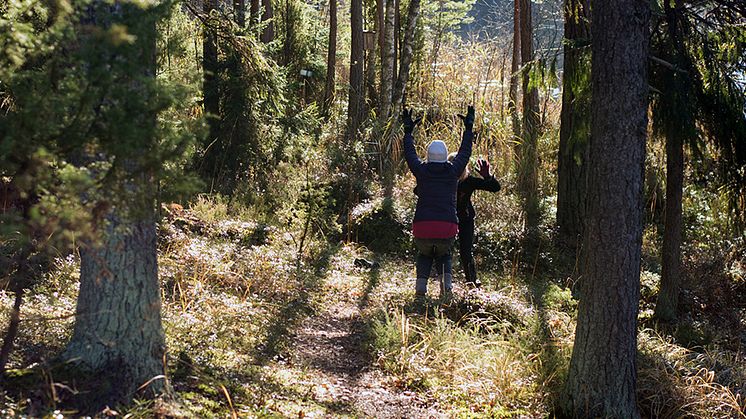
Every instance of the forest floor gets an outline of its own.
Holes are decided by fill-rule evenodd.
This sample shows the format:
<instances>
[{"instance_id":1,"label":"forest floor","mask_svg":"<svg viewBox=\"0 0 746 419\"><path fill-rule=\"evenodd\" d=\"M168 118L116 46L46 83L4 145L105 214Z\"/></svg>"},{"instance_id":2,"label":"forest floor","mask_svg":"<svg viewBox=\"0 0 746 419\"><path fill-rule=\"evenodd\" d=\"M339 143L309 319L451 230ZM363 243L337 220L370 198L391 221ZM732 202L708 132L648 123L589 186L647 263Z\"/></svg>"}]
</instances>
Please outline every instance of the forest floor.
<instances>
[{"instance_id":1,"label":"forest floor","mask_svg":"<svg viewBox=\"0 0 746 419\"><path fill-rule=\"evenodd\" d=\"M163 318L169 354L168 373L176 394L175 403L138 402L135 406L113 408L119 413L139 417L162 415L177 417L546 417L552 414L570 358L577 303L563 281L552 274L532 275L547 268L533 260L526 269L503 270L483 261L482 290L462 289L458 267L454 267L456 299L446 307L436 299L438 284L431 280L427 313L418 314L413 311L414 267L412 255L376 255L360 244L301 239L302 234L215 212L209 205L166 215L159 228L159 258L163 295ZM639 340L638 398L644 416L744 417L746 393L746 357L743 348L746 311L732 310L734 325L697 316L672 327L659 327L650 320L657 273L643 271ZM22 310L22 325L10 364L14 368L44 368L45 362L63 349L70 336L77 293L78 262L74 254L58 260L54 269L30 292ZM75 416L81 411L69 401L86 389L73 382L55 381L50 374L47 381L1 387L0 415ZM0 291L0 324L5 324L13 296ZM377 261L373 269L355 260ZM706 294L721 292L710 286Z\"/></svg>"}]
</instances>

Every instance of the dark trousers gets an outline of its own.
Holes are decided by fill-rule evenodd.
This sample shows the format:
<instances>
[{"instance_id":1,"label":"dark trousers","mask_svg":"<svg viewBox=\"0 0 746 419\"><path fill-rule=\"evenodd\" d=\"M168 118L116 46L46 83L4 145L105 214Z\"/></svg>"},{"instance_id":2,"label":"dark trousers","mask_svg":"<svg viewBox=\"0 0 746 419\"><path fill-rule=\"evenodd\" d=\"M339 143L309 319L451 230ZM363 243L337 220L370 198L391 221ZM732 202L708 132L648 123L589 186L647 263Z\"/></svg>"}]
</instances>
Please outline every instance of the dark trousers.
<instances>
[{"instance_id":1,"label":"dark trousers","mask_svg":"<svg viewBox=\"0 0 746 419\"><path fill-rule=\"evenodd\" d=\"M473 256L474 228L474 220L469 220L468 219L459 223L459 233L458 237L459 245L459 251L461 264L467 282L475 282L477 277L475 262Z\"/></svg>"},{"instance_id":2,"label":"dark trousers","mask_svg":"<svg viewBox=\"0 0 746 419\"><path fill-rule=\"evenodd\" d=\"M414 242L418 252L416 263L416 294L426 295L427 283L434 263L437 272L441 278L441 293L445 290L450 291L452 287L452 271L451 249L456 238L442 239L429 239L415 238Z\"/></svg>"}]
</instances>

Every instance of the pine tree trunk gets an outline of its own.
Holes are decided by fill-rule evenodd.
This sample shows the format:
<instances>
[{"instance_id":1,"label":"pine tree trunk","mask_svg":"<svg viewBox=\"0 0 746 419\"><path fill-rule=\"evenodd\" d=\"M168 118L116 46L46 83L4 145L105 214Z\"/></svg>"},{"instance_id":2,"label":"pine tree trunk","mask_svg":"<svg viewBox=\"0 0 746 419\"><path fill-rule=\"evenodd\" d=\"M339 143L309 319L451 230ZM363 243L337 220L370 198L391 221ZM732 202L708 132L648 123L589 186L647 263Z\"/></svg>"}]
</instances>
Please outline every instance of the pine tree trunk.
<instances>
[{"instance_id":1,"label":"pine tree trunk","mask_svg":"<svg viewBox=\"0 0 746 419\"><path fill-rule=\"evenodd\" d=\"M209 24L209 17L216 5L215 0L203 0L203 12L208 18L208 23L203 26L203 83L204 111L207 116L209 128L208 136L205 141L207 145L213 142L219 137L220 114L220 100L217 73L218 71L218 49L216 41L216 34L215 29L211 28ZM214 173L209 173L208 176L214 176Z\"/></svg>"},{"instance_id":2,"label":"pine tree trunk","mask_svg":"<svg viewBox=\"0 0 746 419\"><path fill-rule=\"evenodd\" d=\"M135 158L123 159L120 169L126 174L115 208L108 216L109 222L99 243L90 243L81 250L80 284L73 335L61 358L78 363L94 375L97 383L107 383L100 388L108 388L99 403L111 406L121 403L127 403L137 394L150 398L168 392L165 371L166 344L161 321L161 299L157 265L155 211L156 181ZM155 24L145 24L143 29L134 25L136 44L130 54L114 58L118 60L136 60L148 77L155 79L155 63L156 33ZM148 12L138 6L123 4L117 11L132 21L148 21L140 17ZM132 123L155 134L156 114L134 115ZM139 95L137 91L142 84L136 80L131 81L132 101L151 100L147 95Z\"/></svg>"},{"instance_id":3,"label":"pine tree trunk","mask_svg":"<svg viewBox=\"0 0 746 419\"><path fill-rule=\"evenodd\" d=\"M562 107L560 118L560 134L558 158L557 189L557 224L559 228L559 242L570 249L578 249L583 236L583 225L585 218L585 204L587 189L588 144L590 135L590 84L589 51L584 46L585 42L590 39L590 22L588 18L590 10L590 0L565 0L565 33Z\"/></svg>"},{"instance_id":4,"label":"pine tree trunk","mask_svg":"<svg viewBox=\"0 0 746 419\"><path fill-rule=\"evenodd\" d=\"M512 125L514 140L518 141L521 137L520 119L518 113L518 73L521 65L520 48L521 44L520 39L520 0L514 0L513 27L513 43L511 65L511 71L509 91L509 97L508 110L511 116Z\"/></svg>"},{"instance_id":5,"label":"pine tree trunk","mask_svg":"<svg viewBox=\"0 0 746 419\"><path fill-rule=\"evenodd\" d=\"M684 162L683 143L681 137L674 134L668 134L666 140L666 191L664 231L662 259L662 273L659 292L655 309L655 317L665 321L674 321L677 316L678 296L680 288L681 245L682 239L682 207Z\"/></svg>"},{"instance_id":6,"label":"pine tree trunk","mask_svg":"<svg viewBox=\"0 0 746 419\"><path fill-rule=\"evenodd\" d=\"M401 58L397 80L393 91L392 108L392 117L395 121L398 120L404 98L409 77L411 64L413 56L413 47L415 31L420 11L420 0L410 0L408 8L406 26L402 43L402 49Z\"/></svg>"},{"instance_id":7,"label":"pine tree trunk","mask_svg":"<svg viewBox=\"0 0 746 419\"><path fill-rule=\"evenodd\" d=\"M335 80L337 36L337 0L330 0L329 7L329 34L327 60L327 67L323 107L323 115L328 119L335 97Z\"/></svg>"},{"instance_id":8,"label":"pine tree trunk","mask_svg":"<svg viewBox=\"0 0 746 419\"><path fill-rule=\"evenodd\" d=\"M346 133L346 137L349 142L353 142L357 137L359 128L363 117L364 103L363 66L364 62L363 37L363 15L362 0L352 0L350 3L351 25L351 41L350 72L349 79L350 83L348 107L348 120Z\"/></svg>"},{"instance_id":9,"label":"pine tree trunk","mask_svg":"<svg viewBox=\"0 0 746 419\"><path fill-rule=\"evenodd\" d=\"M260 38L263 43L269 43L273 41L275 36L274 25L274 15L273 11L272 0L262 0L262 5L263 9L262 20L264 22L268 22L262 33Z\"/></svg>"},{"instance_id":10,"label":"pine tree trunk","mask_svg":"<svg viewBox=\"0 0 746 419\"><path fill-rule=\"evenodd\" d=\"M617 0L593 4L592 12L592 97L588 211L584 243L586 249L575 339L562 407L567 417L611 417L640 418L636 401L636 361L637 325L643 209L643 173L647 127L648 82L647 77L650 8L648 2L637 0Z\"/></svg>"},{"instance_id":11,"label":"pine tree trunk","mask_svg":"<svg viewBox=\"0 0 746 419\"><path fill-rule=\"evenodd\" d=\"M382 52L382 60L380 84L379 110L378 119L379 124L383 125L388 118L391 108L392 92L394 76L393 70L394 56L394 0L386 0L385 20L383 29L384 33L384 48ZM381 158L387 159L388 155Z\"/></svg>"},{"instance_id":12,"label":"pine tree trunk","mask_svg":"<svg viewBox=\"0 0 746 419\"><path fill-rule=\"evenodd\" d=\"M520 9L520 25L521 37L520 42L521 48L523 104L522 133L521 140L518 145L518 171L517 187L522 200L524 212L526 216L526 223L527 231L533 232L538 225L539 221L538 170L538 151L537 146L539 130L539 101L537 87L530 87L530 64L533 59L533 38L531 0L521 0Z\"/></svg>"}]
</instances>

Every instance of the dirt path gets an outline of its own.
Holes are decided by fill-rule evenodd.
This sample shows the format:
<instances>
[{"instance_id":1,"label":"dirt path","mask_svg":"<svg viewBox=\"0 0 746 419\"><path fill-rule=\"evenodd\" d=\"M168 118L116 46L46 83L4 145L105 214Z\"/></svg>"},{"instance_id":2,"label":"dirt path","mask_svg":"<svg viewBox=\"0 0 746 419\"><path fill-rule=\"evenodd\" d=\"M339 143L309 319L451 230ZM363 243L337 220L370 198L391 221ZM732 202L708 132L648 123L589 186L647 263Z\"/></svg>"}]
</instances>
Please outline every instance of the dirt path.
<instances>
[{"instance_id":1,"label":"dirt path","mask_svg":"<svg viewBox=\"0 0 746 419\"><path fill-rule=\"evenodd\" d=\"M296 331L291 346L293 363L304 368L308 372L309 382L304 384L310 387L310 395L316 402L329 407L329 413L341 416L388 418L438 418L446 416L439 413L437 404L422 394L397 388L393 379L378 368L365 349L359 297L363 284L361 276L329 276L325 283L327 289L319 312L305 320Z\"/></svg>"}]
</instances>

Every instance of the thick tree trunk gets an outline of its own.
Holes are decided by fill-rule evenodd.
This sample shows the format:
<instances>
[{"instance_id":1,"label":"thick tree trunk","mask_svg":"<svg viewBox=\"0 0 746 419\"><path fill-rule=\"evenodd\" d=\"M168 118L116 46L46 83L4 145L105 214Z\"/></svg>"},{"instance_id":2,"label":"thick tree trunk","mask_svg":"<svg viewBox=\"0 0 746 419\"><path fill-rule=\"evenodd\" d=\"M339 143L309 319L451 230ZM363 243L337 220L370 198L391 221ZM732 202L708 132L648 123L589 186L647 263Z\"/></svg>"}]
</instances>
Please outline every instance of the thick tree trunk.
<instances>
[{"instance_id":1,"label":"thick tree trunk","mask_svg":"<svg viewBox=\"0 0 746 419\"><path fill-rule=\"evenodd\" d=\"M385 20L383 29L384 35L384 48L382 52L382 59L380 85L379 109L378 120L379 124L383 125L388 119L391 108L392 92L394 76L394 30L394 0L386 0ZM381 158L388 158L386 155Z\"/></svg>"},{"instance_id":2,"label":"thick tree trunk","mask_svg":"<svg viewBox=\"0 0 746 419\"><path fill-rule=\"evenodd\" d=\"M397 80L393 91L392 106L392 119L398 120L404 98L409 77L411 64L413 56L413 47L415 30L420 11L420 0L410 0L408 8L406 26L402 43L402 49L401 58Z\"/></svg>"},{"instance_id":3,"label":"thick tree trunk","mask_svg":"<svg viewBox=\"0 0 746 419\"><path fill-rule=\"evenodd\" d=\"M323 115L328 119L335 97L335 80L337 36L337 0L330 0L329 7L329 34L327 60L327 67L323 107Z\"/></svg>"},{"instance_id":4,"label":"thick tree trunk","mask_svg":"<svg viewBox=\"0 0 746 419\"><path fill-rule=\"evenodd\" d=\"M643 207L643 173L647 127L648 82L647 77L650 8L648 2L640 0L616 0L594 4L592 11L592 97L588 213L584 242L585 249L583 277L574 345L563 402L564 414L574 417L613 417L640 418L636 402L636 348Z\"/></svg>"},{"instance_id":5,"label":"thick tree trunk","mask_svg":"<svg viewBox=\"0 0 746 419\"><path fill-rule=\"evenodd\" d=\"M363 15L362 0L352 0L350 3L351 25L351 43L350 72L349 79L350 83L348 107L348 120L346 134L348 141L353 142L357 137L359 128L363 118L364 104L363 66L364 62L363 37Z\"/></svg>"},{"instance_id":6,"label":"thick tree trunk","mask_svg":"<svg viewBox=\"0 0 746 419\"><path fill-rule=\"evenodd\" d=\"M590 137L590 73L588 48L584 46L590 38L590 0L565 0L565 34L562 106L560 120L560 134L558 158L557 191L557 224L559 228L559 240L562 245L572 249L578 249L583 236L583 225L585 218L585 205L587 189L588 144Z\"/></svg>"},{"instance_id":7,"label":"thick tree trunk","mask_svg":"<svg viewBox=\"0 0 746 419\"><path fill-rule=\"evenodd\" d=\"M116 384L112 399L127 402L144 384L149 383L142 390L147 394L159 394L164 388L165 341L161 320L161 300L157 269L155 221L152 215L146 219L124 224L116 222L111 226L103 245L81 251L81 281L73 336L63 357L79 362L92 372L100 371L111 378L111 382ZM116 231L127 228L128 232Z\"/></svg>"},{"instance_id":8,"label":"thick tree trunk","mask_svg":"<svg viewBox=\"0 0 746 419\"><path fill-rule=\"evenodd\" d=\"M521 64L521 59L520 54L521 50L520 33L520 4L521 0L514 0L513 27L513 43L512 52L508 110L511 116L513 133L515 141L519 141L521 137L520 119L518 113L518 83L519 71Z\"/></svg>"},{"instance_id":9,"label":"thick tree trunk","mask_svg":"<svg viewBox=\"0 0 746 419\"><path fill-rule=\"evenodd\" d=\"M274 25L274 15L273 11L272 0L262 0L263 13L261 20L264 22L268 22L262 33L260 38L263 43L269 43L273 41L275 36Z\"/></svg>"},{"instance_id":10,"label":"thick tree trunk","mask_svg":"<svg viewBox=\"0 0 746 419\"><path fill-rule=\"evenodd\" d=\"M684 162L683 143L680 136L673 134L668 134L666 140L666 191L664 232L662 258L662 274L655 312L656 317L665 321L671 321L676 319L680 284L681 248L682 234L682 207Z\"/></svg>"},{"instance_id":11,"label":"thick tree trunk","mask_svg":"<svg viewBox=\"0 0 746 419\"><path fill-rule=\"evenodd\" d=\"M518 144L518 155L517 186L521 197L526 220L527 231L533 232L538 225L539 221L538 172L538 151L537 146L539 131L539 104L538 91L536 87L530 87L530 64L534 59L531 0L521 0L520 9L521 50L523 103L522 136Z\"/></svg>"},{"instance_id":12,"label":"thick tree trunk","mask_svg":"<svg viewBox=\"0 0 746 419\"><path fill-rule=\"evenodd\" d=\"M209 128L208 138L206 138L206 144L212 143L219 136L220 114L220 100L217 73L218 71L218 50L215 30L208 24L203 25L203 85L204 111L207 116ZM216 0L203 0L203 13L209 18L216 5ZM215 173L208 173L209 177Z\"/></svg>"}]
</instances>

